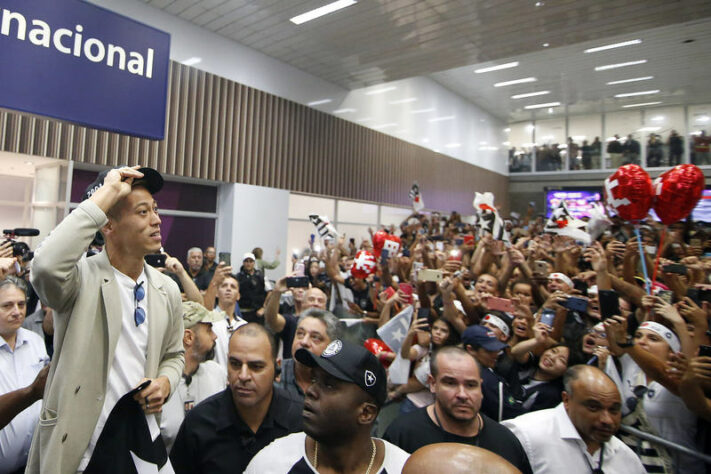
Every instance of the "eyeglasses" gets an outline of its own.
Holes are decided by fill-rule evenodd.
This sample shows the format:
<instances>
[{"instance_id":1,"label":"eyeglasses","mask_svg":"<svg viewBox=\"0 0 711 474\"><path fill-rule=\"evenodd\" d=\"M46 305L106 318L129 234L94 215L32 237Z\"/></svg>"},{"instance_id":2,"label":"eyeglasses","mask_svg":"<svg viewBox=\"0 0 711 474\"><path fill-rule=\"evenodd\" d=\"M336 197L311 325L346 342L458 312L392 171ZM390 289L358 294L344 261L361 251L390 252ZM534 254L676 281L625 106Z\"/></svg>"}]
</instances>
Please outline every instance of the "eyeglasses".
<instances>
[{"instance_id":1,"label":"eyeglasses","mask_svg":"<svg viewBox=\"0 0 711 474\"><path fill-rule=\"evenodd\" d=\"M139 302L143 300L145 296L145 290L142 286L144 282L143 281L134 286L135 309L134 314L134 318L136 326L138 326L144 322L146 318L146 314L144 309L139 306Z\"/></svg>"}]
</instances>

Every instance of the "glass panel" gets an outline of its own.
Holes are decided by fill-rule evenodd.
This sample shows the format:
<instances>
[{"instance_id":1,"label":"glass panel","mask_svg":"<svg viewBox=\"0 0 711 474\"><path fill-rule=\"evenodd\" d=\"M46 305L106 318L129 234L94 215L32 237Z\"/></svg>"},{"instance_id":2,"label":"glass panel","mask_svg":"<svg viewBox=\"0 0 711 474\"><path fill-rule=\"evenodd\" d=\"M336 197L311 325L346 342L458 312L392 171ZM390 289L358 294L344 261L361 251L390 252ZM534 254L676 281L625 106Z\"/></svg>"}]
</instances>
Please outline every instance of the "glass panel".
<instances>
[{"instance_id":1,"label":"glass panel","mask_svg":"<svg viewBox=\"0 0 711 474\"><path fill-rule=\"evenodd\" d=\"M532 155L533 145L532 141L533 125L530 122L512 123L507 130L508 137L507 141L502 144L508 148L509 172L513 173L518 172L528 172L532 171Z\"/></svg>"},{"instance_id":2,"label":"glass panel","mask_svg":"<svg viewBox=\"0 0 711 474\"><path fill-rule=\"evenodd\" d=\"M201 218L178 216L171 216L161 215L161 233L163 237L163 247L170 255L175 256L183 262L189 248L196 247L204 248L215 245L215 228L216 220L213 218ZM233 262L238 269L239 263Z\"/></svg>"},{"instance_id":3,"label":"glass panel","mask_svg":"<svg viewBox=\"0 0 711 474\"><path fill-rule=\"evenodd\" d=\"M315 227L311 222L304 221L288 220L287 243L287 250L291 255L295 254L299 257L308 253L310 235L314 233L315 237L314 242L321 244L321 242ZM291 259L288 259L287 267L287 272L291 272Z\"/></svg>"},{"instance_id":4,"label":"glass panel","mask_svg":"<svg viewBox=\"0 0 711 474\"><path fill-rule=\"evenodd\" d=\"M406 219L413 211L409 208L398 208L385 206L381 206L381 218L380 225L387 226L394 225L399 228L400 223Z\"/></svg>"},{"instance_id":5,"label":"glass panel","mask_svg":"<svg viewBox=\"0 0 711 474\"><path fill-rule=\"evenodd\" d=\"M378 205L373 204L369 204L357 202L339 200L337 201L338 211L338 221L341 222L357 223L375 225L377 224Z\"/></svg>"},{"instance_id":6,"label":"glass panel","mask_svg":"<svg viewBox=\"0 0 711 474\"><path fill-rule=\"evenodd\" d=\"M692 163L699 165L707 165L711 164L711 158L709 154L709 150L711 143L711 139L708 132L711 127L711 105L701 105L697 106L689 106L688 111L690 157Z\"/></svg>"},{"instance_id":7,"label":"glass panel","mask_svg":"<svg viewBox=\"0 0 711 474\"><path fill-rule=\"evenodd\" d=\"M377 230L376 226L358 225L341 224L337 226L337 229L342 235L345 234L347 240L351 238L356 238L356 244L359 248L362 240L370 240L370 235L368 232L368 228L371 227L375 231Z\"/></svg>"},{"instance_id":8,"label":"glass panel","mask_svg":"<svg viewBox=\"0 0 711 474\"><path fill-rule=\"evenodd\" d=\"M646 146L646 161L647 167L661 166L665 167L679 164L683 161L684 111L682 106L644 110L644 126L640 129Z\"/></svg>"},{"instance_id":9,"label":"glass panel","mask_svg":"<svg viewBox=\"0 0 711 474\"><path fill-rule=\"evenodd\" d=\"M326 215L330 220L334 220L335 200L333 199L316 197L291 193L289 200L289 218L294 219L308 219L309 214Z\"/></svg>"},{"instance_id":10,"label":"glass panel","mask_svg":"<svg viewBox=\"0 0 711 474\"><path fill-rule=\"evenodd\" d=\"M567 152L567 148L565 132L565 119L550 119L537 121L536 122L535 140L536 144L536 171L559 171L565 168Z\"/></svg>"},{"instance_id":11,"label":"glass panel","mask_svg":"<svg viewBox=\"0 0 711 474\"><path fill-rule=\"evenodd\" d=\"M601 160L602 144L601 139L602 132L601 119L601 115L597 114L596 115L576 116L569 117L568 125L569 129L568 133L569 139L573 141L568 143L570 159L569 164L569 169L600 169L602 163Z\"/></svg>"},{"instance_id":12,"label":"glass panel","mask_svg":"<svg viewBox=\"0 0 711 474\"><path fill-rule=\"evenodd\" d=\"M605 163L607 168L615 169L624 164L633 163L640 164L641 145L640 144L641 132L638 131L641 127L641 115L640 111L625 111L621 112L610 113L605 115L606 153L607 158Z\"/></svg>"}]
</instances>

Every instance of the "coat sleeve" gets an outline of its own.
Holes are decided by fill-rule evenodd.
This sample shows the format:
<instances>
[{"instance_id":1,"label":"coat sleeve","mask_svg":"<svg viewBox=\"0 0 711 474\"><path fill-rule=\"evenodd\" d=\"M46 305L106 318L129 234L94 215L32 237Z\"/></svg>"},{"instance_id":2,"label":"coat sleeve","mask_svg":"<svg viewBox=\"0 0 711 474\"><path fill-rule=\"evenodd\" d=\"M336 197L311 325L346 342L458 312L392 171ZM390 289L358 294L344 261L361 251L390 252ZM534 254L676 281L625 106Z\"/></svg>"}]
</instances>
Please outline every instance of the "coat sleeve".
<instances>
[{"instance_id":1,"label":"coat sleeve","mask_svg":"<svg viewBox=\"0 0 711 474\"><path fill-rule=\"evenodd\" d=\"M31 282L40 297L41 301L61 313L65 309L72 305L80 289L80 275L78 263L99 229L105 225L108 220L105 214L94 202L88 200L83 202L60 223L44 240L37 249L31 267Z\"/></svg>"},{"instance_id":2,"label":"coat sleeve","mask_svg":"<svg viewBox=\"0 0 711 474\"><path fill-rule=\"evenodd\" d=\"M169 316L170 320L164 338L160 363L158 369L158 376L165 376L169 379L171 387L171 395L175 390L179 383L184 367L184 356L183 335L184 331L183 320L183 312L180 293L175 284L166 277L167 295L168 293Z\"/></svg>"}]
</instances>

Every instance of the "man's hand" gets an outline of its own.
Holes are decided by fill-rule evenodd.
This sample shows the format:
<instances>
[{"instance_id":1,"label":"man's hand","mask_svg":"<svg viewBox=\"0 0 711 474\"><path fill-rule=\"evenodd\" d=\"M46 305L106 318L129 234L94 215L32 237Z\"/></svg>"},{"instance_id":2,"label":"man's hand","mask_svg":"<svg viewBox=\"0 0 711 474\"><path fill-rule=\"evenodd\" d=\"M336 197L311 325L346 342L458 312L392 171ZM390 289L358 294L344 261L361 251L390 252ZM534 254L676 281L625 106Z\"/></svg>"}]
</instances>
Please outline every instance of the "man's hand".
<instances>
[{"instance_id":1,"label":"man's hand","mask_svg":"<svg viewBox=\"0 0 711 474\"><path fill-rule=\"evenodd\" d=\"M160 377L153 379L144 378L141 382L142 383L148 380L151 382L146 388L134 395L134 399L138 402L146 414L161 413L163 405L170 395L170 383L168 378L164 376L160 376Z\"/></svg>"},{"instance_id":2,"label":"man's hand","mask_svg":"<svg viewBox=\"0 0 711 474\"><path fill-rule=\"evenodd\" d=\"M144 174L137 171L140 166L126 167L110 170L104 179L104 183L89 199L96 204L106 213L119 201L130 193L132 184L134 180L142 178Z\"/></svg>"},{"instance_id":3,"label":"man's hand","mask_svg":"<svg viewBox=\"0 0 711 474\"><path fill-rule=\"evenodd\" d=\"M32 383L29 387L31 392L32 400L38 400L42 399L49 370L50 366L49 363L40 370Z\"/></svg>"},{"instance_id":4,"label":"man's hand","mask_svg":"<svg viewBox=\"0 0 711 474\"><path fill-rule=\"evenodd\" d=\"M654 297L655 301L653 308L656 315L659 315L669 322L673 324L685 324L683 319L676 309L676 308L659 297Z\"/></svg>"},{"instance_id":5,"label":"man's hand","mask_svg":"<svg viewBox=\"0 0 711 474\"><path fill-rule=\"evenodd\" d=\"M219 287L228 275L229 277L232 273L232 266L226 266L224 262L220 262L216 268L212 278L211 283L218 287Z\"/></svg>"},{"instance_id":6,"label":"man's hand","mask_svg":"<svg viewBox=\"0 0 711 474\"><path fill-rule=\"evenodd\" d=\"M16 258L10 257L11 258L4 257L0 257L0 280L5 279L9 275L14 274L16 267L15 268Z\"/></svg>"},{"instance_id":7,"label":"man's hand","mask_svg":"<svg viewBox=\"0 0 711 474\"><path fill-rule=\"evenodd\" d=\"M164 252L167 258L166 259L165 266L168 271L177 275L181 273L185 270L183 266L179 260L175 257L170 256L167 252Z\"/></svg>"},{"instance_id":8,"label":"man's hand","mask_svg":"<svg viewBox=\"0 0 711 474\"><path fill-rule=\"evenodd\" d=\"M12 258L13 256L13 251L12 247L13 243L14 242L8 241L3 242L0 246L0 258L4 259L7 258Z\"/></svg>"}]
</instances>

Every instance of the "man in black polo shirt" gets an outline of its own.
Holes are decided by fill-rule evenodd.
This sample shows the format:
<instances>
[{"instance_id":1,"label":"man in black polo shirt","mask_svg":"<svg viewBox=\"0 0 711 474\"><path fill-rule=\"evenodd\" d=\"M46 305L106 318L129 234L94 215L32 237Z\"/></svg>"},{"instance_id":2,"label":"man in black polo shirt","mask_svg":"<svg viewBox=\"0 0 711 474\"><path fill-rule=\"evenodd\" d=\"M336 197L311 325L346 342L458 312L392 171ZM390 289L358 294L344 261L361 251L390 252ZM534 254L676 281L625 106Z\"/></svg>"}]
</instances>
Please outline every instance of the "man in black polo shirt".
<instances>
[{"instance_id":1,"label":"man in black polo shirt","mask_svg":"<svg viewBox=\"0 0 711 474\"><path fill-rule=\"evenodd\" d=\"M411 453L425 445L450 442L474 445L498 454L526 474L532 472L524 450L511 431L485 415L479 412L482 400L481 378L477 361L466 351L456 346L448 346L441 349L431 358L430 365L431 374L429 378L430 389L435 396L435 403L395 419L386 431L383 438Z\"/></svg>"},{"instance_id":2,"label":"man in black polo shirt","mask_svg":"<svg viewBox=\"0 0 711 474\"><path fill-rule=\"evenodd\" d=\"M205 400L188 413L179 431L170 456L171 462L176 473L194 474L205 473L216 474L242 472L255 454L275 439L302 430L302 405L280 389L273 387L276 369L277 346L273 336L261 325L251 323L242 326L233 333L229 345L228 377L229 388Z\"/></svg>"}]
</instances>

